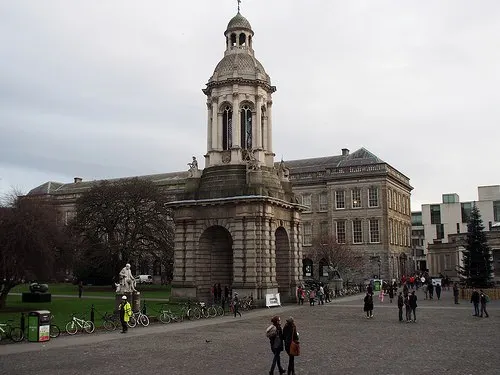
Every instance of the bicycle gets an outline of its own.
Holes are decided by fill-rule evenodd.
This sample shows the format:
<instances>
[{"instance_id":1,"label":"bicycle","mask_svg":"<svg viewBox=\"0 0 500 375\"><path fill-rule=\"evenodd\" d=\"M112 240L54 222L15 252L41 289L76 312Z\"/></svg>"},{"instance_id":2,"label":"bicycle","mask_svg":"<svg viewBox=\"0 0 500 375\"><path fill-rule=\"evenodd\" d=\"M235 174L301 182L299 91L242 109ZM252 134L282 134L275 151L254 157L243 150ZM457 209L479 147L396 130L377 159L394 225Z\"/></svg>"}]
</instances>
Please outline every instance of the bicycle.
<instances>
[{"instance_id":1,"label":"bicycle","mask_svg":"<svg viewBox=\"0 0 500 375\"><path fill-rule=\"evenodd\" d=\"M119 319L117 315L110 313L106 312L103 314L105 315L99 314L101 316L103 323L103 327L108 331L112 331L117 329Z\"/></svg>"},{"instance_id":2,"label":"bicycle","mask_svg":"<svg viewBox=\"0 0 500 375\"><path fill-rule=\"evenodd\" d=\"M84 330L85 332L89 334L94 332L95 330L95 326L93 322L91 321L76 317L73 313L71 319L66 325L66 332L70 335L75 335L78 331L80 329Z\"/></svg>"},{"instance_id":3,"label":"bicycle","mask_svg":"<svg viewBox=\"0 0 500 375\"><path fill-rule=\"evenodd\" d=\"M207 318L211 317L212 318L216 316L217 316L217 311L215 307L213 306L208 306L203 302L199 302L199 307L201 315L203 318Z\"/></svg>"},{"instance_id":4,"label":"bicycle","mask_svg":"<svg viewBox=\"0 0 500 375\"><path fill-rule=\"evenodd\" d=\"M55 319L53 315L51 315L51 321L49 334L50 338L57 338L60 334L60 328L54 323L51 322Z\"/></svg>"},{"instance_id":5,"label":"bicycle","mask_svg":"<svg viewBox=\"0 0 500 375\"><path fill-rule=\"evenodd\" d=\"M167 324L171 322L182 322L183 320L183 316L181 315L176 315L169 310L164 310L158 317L158 318L162 323Z\"/></svg>"},{"instance_id":6,"label":"bicycle","mask_svg":"<svg viewBox=\"0 0 500 375\"><path fill-rule=\"evenodd\" d=\"M201 311L198 307L194 306L193 307L191 302L187 302L182 306L181 310L181 314L183 318L186 317L190 320L196 319L197 320L201 318Z\"/></svg>"},{"instance_id":7,"label":"bicycle","mask_svg":"<svg viewBox=\"0 0 500 375\"><path fill-rule=\"evenodd\" d=\"M137 327L136 326L138 322L145 327L147 327L150 323L149 319L146 315L141 312L143 311L134 312L127 323L127 325L131 328Z\"/></svg>"},{"instance_id":8,"label":"bicycle","mask_svg":"<svg viewBox=\"0 0 500 375\"><path fill-rule=\"evenodd\" d=\"M24 334L20 327L13 327L11 323L14 320L7 320L7 322L5 323L0 323L0 341L4 336L7 338L13 341L14 342L19 342L23 340L24 338Z\"/></svg>"}]
</instances>

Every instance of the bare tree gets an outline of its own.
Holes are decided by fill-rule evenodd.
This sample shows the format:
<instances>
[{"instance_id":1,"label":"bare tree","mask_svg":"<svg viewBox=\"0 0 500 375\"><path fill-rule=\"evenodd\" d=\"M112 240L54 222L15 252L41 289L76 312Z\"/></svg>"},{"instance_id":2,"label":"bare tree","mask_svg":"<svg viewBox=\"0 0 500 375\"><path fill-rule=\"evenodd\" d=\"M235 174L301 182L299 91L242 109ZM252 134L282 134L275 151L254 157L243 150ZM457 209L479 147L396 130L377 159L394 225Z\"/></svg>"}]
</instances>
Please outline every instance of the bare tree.
<instances>
[{"instance_id":1,"label":"bare tree","mask_svg":"<svg viewBox=\"0 0 500 375\"><path fill-rule=\"evenodd\" d=\"M57 273L58 262L65 254L66 237L63 230L57 224L57 212L51 201L43 199L27 197L17 197L14 192L2 201L4 205L0 208L0 308L5 307L7 295L14 286L21 283L26 279L41 279L46 280L52 278Z\"/></svg>"},{"instance_id":2,"label":"bare tree","mask_svg":"<svg viewBox=\"0 0 500 375\"><path fill-rule=\"evenodd\" d=\"M352 249L345 244L338 243L335 236L328 234L324 234L313 238L312 245L308 253L313 262L328 267L329 271L329 276L337 272L344 278L349 275L352 275L360 271L363 267L360 253Z\"/></svg>"},{"instance_id":3,"label":"bare tree","mask_svg":"<svg viewBox=\"0 0 500 375\"><path fill-rule=\"evenodd\" d=\"M109 278L117 274L123 262L144 261L151 263L158 262L171 267L173 263L173 241L174 231L169 209L166 208L164 195L156 185L150 181L136 178L116 181L104 181L96 185L78 199L76 206L77 210L73 228L80 240L80 265L87 266L88 272L91 268ZM81 276L83 269L79 267Z\"/></svg>"}]
</instances>

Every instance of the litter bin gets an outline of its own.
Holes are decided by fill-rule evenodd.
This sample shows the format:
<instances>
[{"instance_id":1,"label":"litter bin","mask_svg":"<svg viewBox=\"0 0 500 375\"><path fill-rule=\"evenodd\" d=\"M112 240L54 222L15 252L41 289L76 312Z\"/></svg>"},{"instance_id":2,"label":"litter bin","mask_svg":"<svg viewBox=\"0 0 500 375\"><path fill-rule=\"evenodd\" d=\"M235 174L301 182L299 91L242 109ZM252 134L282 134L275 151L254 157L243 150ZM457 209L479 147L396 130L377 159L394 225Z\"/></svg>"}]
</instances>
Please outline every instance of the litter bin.
<instances>
[{"instance_id":1,"label":"litter bin","mask_svg":"<svg viewBox=\"0 0 500 375\"><path fill-rule=\"evenodd\" d=\"M28 341L33 342L42 342L50 340L50 325L51 315L50 311L46 310L42 310L36 311L29 312L28 317Z\"/></svg>"}]
</instances>

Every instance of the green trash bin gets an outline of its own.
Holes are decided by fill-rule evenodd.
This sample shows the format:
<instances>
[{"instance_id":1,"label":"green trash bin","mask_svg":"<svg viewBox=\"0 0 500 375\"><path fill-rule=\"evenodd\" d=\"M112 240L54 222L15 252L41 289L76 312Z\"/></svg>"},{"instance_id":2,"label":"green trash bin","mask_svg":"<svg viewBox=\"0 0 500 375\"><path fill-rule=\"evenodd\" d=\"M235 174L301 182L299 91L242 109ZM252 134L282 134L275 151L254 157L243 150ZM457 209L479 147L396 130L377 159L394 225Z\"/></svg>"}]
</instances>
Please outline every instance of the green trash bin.
<instances>
[{"instance_id":1,"label":"green trash bin","mask_svg":"<svg viewBox=\"0 0 500 375\"><path fill-rule=\"evenodd\" d=\"M50 311L46 310L40 310L38 311L33 311L28 314L28 341L33 342L42 342L50 340L50 325L51 315Z\"/></svg>"}]
</instances>

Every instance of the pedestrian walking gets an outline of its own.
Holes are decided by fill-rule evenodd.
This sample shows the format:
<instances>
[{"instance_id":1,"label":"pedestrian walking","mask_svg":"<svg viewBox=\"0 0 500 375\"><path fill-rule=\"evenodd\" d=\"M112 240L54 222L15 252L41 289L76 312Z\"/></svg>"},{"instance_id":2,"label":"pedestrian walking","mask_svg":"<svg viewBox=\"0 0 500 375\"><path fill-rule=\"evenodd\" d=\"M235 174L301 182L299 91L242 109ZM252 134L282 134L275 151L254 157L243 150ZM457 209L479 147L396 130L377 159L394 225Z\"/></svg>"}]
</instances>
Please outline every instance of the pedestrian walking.
<instances>
[{"instance_id":1,"label":"pedestrian walking","mask_svg":"<svg viewBox=\"0 0 500 375\"><path fill-rule=\"evenodd\" d=\"M455 282L453 286L454 303L457 304L459 304L458 299L459 301L459 290L458 283Z\"/></svg>"},{"instance_id":2,"label":"pedestrian walking","mask_svg":"<svg viewBox=\"0 0 500 375\"><path fill-rule=\"evenodd\" d=\"M394 294L394 290L392 285L390 285L389 288L388 293L390 301L391 304L393 302Z\"/></svg>"},{"instance_id":3,"label":"pedestrian walking","mask_svg":"<svg viewBox=\"0 0 500 375\"><path fill-rule=\"evenodd\" d=\"M432 284L432 280L429 284L428 282L428 289L429 299L433 300L434 289L434 285Z\"/></svg>"},{"instance_id":4,"label":"pedestrian walking","mask_svg":"<svg viewBox=\"0 0 500 375\"><path fill-rule=\"evenodd\" d=\"M371 294L372 296L373 294L373 288L371 284L368 284L367 289L367 293Z\"/></svg>"},{"instance_id":5,"label":"pedestrian walking","mask_svg":"<svg viewBox=\"0 0 500 375\"><path fill-rule=\"evenodd\" d=\"M398 306L399 317L399 321L402 322L403 320L403 312L404 300L402 292L399 292L397 304Z\"/></svg>"},{"instance_id":6,"label":"pedestrian walking","mask_svg":"<svg viewBox=\"0 0 500 375\"><path fill-rule=\"evenodd\" d=\"M82 298L83 288L83 283L81 280L78 285L78 298Z\"/></svg>"},{"instance_id":7,"label":"pedestrian walking","mask_svg":"<svg viewBox=\"0 0 500 375\"><path fill-rule=\"evenodd\" d=\"M428 285L426 284L424 284L422 288L424 292L425 296L425 300L429 299L428 298Z\"/></svg>"},{"instance_id":8,"label":"pedestrian walking","mask_svg":"<svg viewBox=\"0 0 500 375\"><path fill-rule=\"evenodd\" d=\"M299 338L296 327L293 317L289 317L286 321L286 323L283 329L283 334L285 350L289 357L288 367L287 371L287 375L295 375L294 366L294 361L295 355L291 354L290 351L291 342L294 341L298 343L299 342Z\"/></svg>"},{"instance_id":9,"label":"pedestrian walking","mask_svg":"<svg viewBox=\"0 0 500 375\"><path fill-rule=\"evenodd\" d=\"M482 291L484 290L480 290L480 298L481 310L480 317L483 317L483 311L487 319L489 317L489 313L488 315L486 308L486 305L489 300L489 297Z\"/></svg>"},{"instance_id":10,"label":"pedestrian walking","mask_svg":"<svg viewBox=\"0 0 500 375\"><path fill-rule=\"evenodd\" d=\"M471 303L473 303L474 307L474 312L473 316L479 316L479 311L480 295L478 291L477 291L475 287L474 286L472 291L471 298Z\"/></svg>"},{"instance_id":11,"label":"pedestrian walking","mask_svg":"<svg viewBox=\"0 0 500 375\"><path fill-rule=\"evenodd\" d=\"M304 303L305 295L305 291L303 287L301 285L298 290L298 295L299 305L303 305Z\"/></svg>"},{"instance_id":12,"label":"pedestrian walking","mask_svg":"<svg viewBox=\"0 0 500 375\"><path fill-rule=\"evenodd\" d=\"M239 311L240 304L239 297L237 292L234 293L233 301L233 305L234 316L235 318L238 313L241 318L242 314Z\"/></svg>"},{"instance_id":13,"label":"pedestrian walking","mask_svg":"<svg viewBox=\"0 0 500 375\"><path fill-rule=\"evenodd\" d=\"M315 304L316 293L314 287L312 287L312 288L309 292L309 298L310 306L314 306Z\"/></svg>"},{"instance_id":14,"label":"pedestrian walking","mask_svg":"<svg viewBox=\"0 0 500 375\"><path fill-rule=\"evenodd\" d=\"M122 326L122 330L121 333L127 333L128 329L128 327L127 323L132 315L132 309L130 304L127 300L127 296L122 296L122 300L119 306L119 313L120 321Z\"/></svg>"},{"instance_id":15,"label":"pedestrian walking","mask_svg":"<svg viewBox=\"0 0 500 375\"><path fill-rule=\"evenodd\" d=\"M414 290L411 294L409 297L410 315L410 320L411 322L411 317L413 313L413 322L416 322L416 315L417 301L417 297Z\"/></svg>"},{"instance_id":16,"label":"pedestrian walking","mask_svg":"<svg viewBox=\"0 0 500 375\"><path fill-rule=\"evenodd\" d=\"M280 355L284 348L283 343L283 331L281 325L281 321L279 316L275 316L270 320L276 329L276 333L270 337L270 342L271 350L273 354L273 359L270 371L269 372L270 375L273 375L275 367L278 367L279 374L283 374L286 372L282 366L281 363Z\"/></svg>"},{"instance_id":17,"label":"pedestrian walking","mask_svg":"<svg viewBox=\"0 0 500 375\"><path fill-rule=\"evenodd\" d=\"M406 318L406 322L408 323L411 322L411 311L409 295L404 298L405 312Z\"/></svg>"},{"instance_id":18,"label":"pedestrian walking","mask_svg":"<svg viewBox=\"0 0 500 375\"><path fill-rule=\"evenodd\" d=\"M320 285L318 291L317 296L318 294L319 302L318 300L318 305L324 305L324 289L322 285Z\"/></svg>"},{"instance_id":19,"label":"pedestrian walking","mask_svg":"<svg viewBox=\"0 0 500 375\"><path fill-rule=\"evenodd\" d=\"M440 300L441 293L442 289L441 284L437 284L435 288L437 299Z\"/></svg>"},{"instance_id":20,"label":"pedestrian walking","mask_svg":"<svg viewBox=\"0 0 500 375\"><path fill-rule=\"evenodd\" d=\"M379 293L379 298L381 303L383 303L384 299L384 291L382 287Z\"/></svg>"},{"instance_id":21,"label":"pedestrian walking","mask_svg":"<svg viewBox=\"0 0 500 375\"><path fill-rule=\"evenodd\" d=\"M366 295L364 298L364 310L366 313L366 318L373 318L373 310L374 306L373 301L373 296L368 291Z\"/></svg>"}]
</instances>

